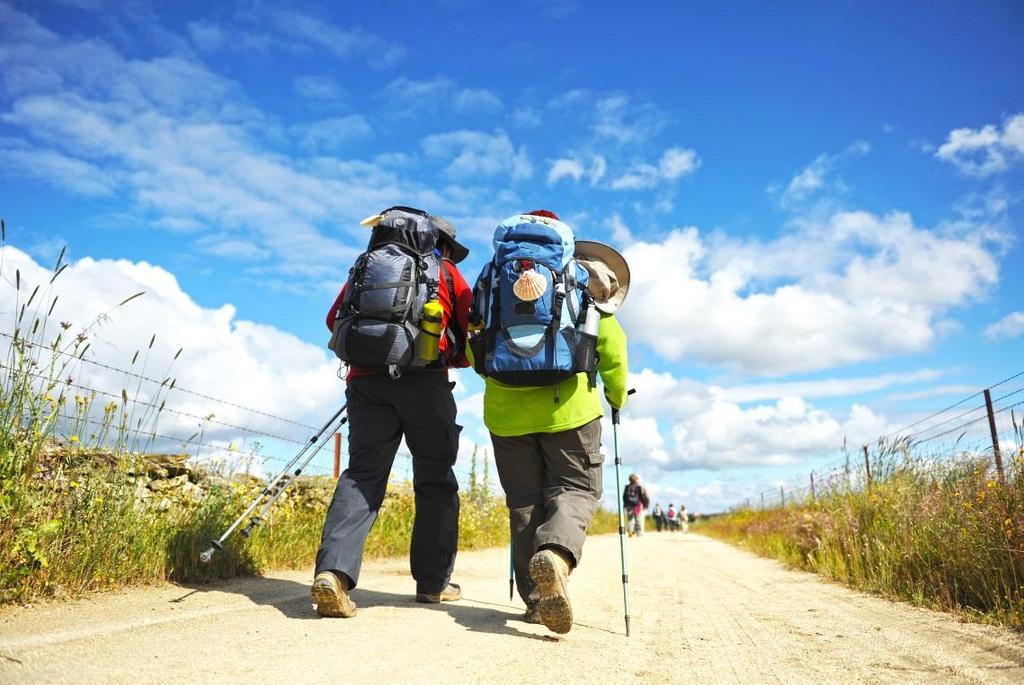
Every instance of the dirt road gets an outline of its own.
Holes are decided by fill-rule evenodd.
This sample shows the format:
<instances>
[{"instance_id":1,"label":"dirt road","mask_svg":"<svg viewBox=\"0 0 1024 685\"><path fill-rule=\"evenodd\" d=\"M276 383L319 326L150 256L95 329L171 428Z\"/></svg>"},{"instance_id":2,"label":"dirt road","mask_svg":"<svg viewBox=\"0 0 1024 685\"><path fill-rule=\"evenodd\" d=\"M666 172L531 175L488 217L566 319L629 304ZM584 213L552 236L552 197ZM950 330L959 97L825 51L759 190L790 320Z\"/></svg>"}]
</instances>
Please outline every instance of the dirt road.
<instances>
[{"instance_id":1,"label":"dirt road","mask_svg":"<svg viewBox=\"0 0 1024 685\"><path fill-rule=\"evenodd\" d=\"M605 536L588 540L583 564L571 580L577 623L566 637L553 637L544 627L522 623L520 601L507 601L507 550L461 553L455 573L465 592L464 601L435 607L414 604L404 561L369 562L354 596L360 608L355 619L318 619L311 610L308 595L309 573L287 572L197 590L167 585L99 596L86 601L4 610L0 615L0 682L301 682L606 683L937 682L1024 682L1024 636L1003 629L959 623L947 616L852 592L700 536L652 534L630 541L633 637L624 637L617 537Z\"/></svg>"}]
</instances>

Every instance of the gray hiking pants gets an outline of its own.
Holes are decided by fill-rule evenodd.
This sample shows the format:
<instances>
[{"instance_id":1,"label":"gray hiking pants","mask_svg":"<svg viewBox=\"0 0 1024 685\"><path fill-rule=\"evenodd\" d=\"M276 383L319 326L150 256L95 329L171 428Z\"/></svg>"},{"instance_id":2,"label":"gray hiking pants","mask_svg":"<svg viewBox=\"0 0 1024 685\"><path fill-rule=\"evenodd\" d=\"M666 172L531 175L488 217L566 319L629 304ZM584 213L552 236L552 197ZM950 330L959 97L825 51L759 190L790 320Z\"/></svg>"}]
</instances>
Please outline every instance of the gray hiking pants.
<instances>
[{"instance_id":1,"label":"gray hiking pants","mask_svg":"<svg viewBox=\"0 0 1024 685\"><path fill-rule=\"evenodd\" d=\"M340 476L326 518L316 562L316 572L330 570L343 573L351 579L353 588L358 581L365 541L383 502L389 475L403 434L412 456L415 509L410 555L411 570L419 593L437 593L446 587L451 575L457 549L459 510L458 483L452 468L456 460L461 427L456 424L456 407L447 376L442 370L406 371L397 381L384 374L353 377L347 384L349 465Z\"/></svg>"},{"instance_id":2,"label":"gray hiking pants","mask_svg":"<svg viewBox=\"0 0 1024 685\"><path fill-rule=\"evenodd\" d=\"M580 561L587 528L598 506L602 491L602 469L604 458L600 451L601 419L595 419L581 427L556 433L537 433L511 437L491 436L500 480L510 512L510 526L513 543L515 580L520 595L527 604L534 585L528 570L530 557L539 549L552 547L569 554L574 567Z\"/></svg>"}]
</instances>

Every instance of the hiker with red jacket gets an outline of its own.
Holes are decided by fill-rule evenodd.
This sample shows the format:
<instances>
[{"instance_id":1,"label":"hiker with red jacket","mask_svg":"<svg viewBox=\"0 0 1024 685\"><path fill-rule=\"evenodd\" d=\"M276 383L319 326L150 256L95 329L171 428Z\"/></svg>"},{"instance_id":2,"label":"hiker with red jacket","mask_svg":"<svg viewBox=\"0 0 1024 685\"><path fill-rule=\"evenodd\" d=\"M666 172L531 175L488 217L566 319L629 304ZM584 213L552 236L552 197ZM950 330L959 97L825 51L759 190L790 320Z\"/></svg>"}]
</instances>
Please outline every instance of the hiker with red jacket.
<instances>
[{"instance_id":1,"label":"hiker with red jacket","mask_svg":"<svg viewBox=\"0 0 1024 685\"><path fill-rule=\"evenodd\" d=\"M494 231L495 257L485 266L475 286L472 318L475 329L470 341L475 370L485 377L484 422L490 432L499 476L509 509L515 583L527 607L525 621L544 624L555 633L567 633L572 627L572 609L567 590L568 575L580 564L587 527L598 507L602 491L601 418L604 412L596 379L603 381L603 394L614 409L626 404L627 354L625 334L613 314L627 292L628 274L624 259L610 247L589 241L576 241L572 229L549 210L539 210L506 218Z\"/></svg>"},{"instance_id":2,"label":"hiker with red jacket","mask_svg":"<svg viewBox=\"0 0 1024 685\"><path fill-rule=\"evenodd\" d=\"M456 407L446 368L468 366L464 344L472 293L455 264L465 258L469 251L455 240L455 228L443 219L409 207L392 207L362 222L373 230L367 250L357 259L326 320L332 336L329 346L349 367L346 382L349 464L339 479L327 513L317 557L312 594L318 615L330 617L352 617L357 611L349 593L358 583L364 544L383 501L392 465L403 435L412 455L415 513L409 558L418 602L434 603L461 599L461 589L450 581L457 549L459 510L458 483L452 469L458 452L460 427L456 422Z\"/></svg>"}]
</instances>

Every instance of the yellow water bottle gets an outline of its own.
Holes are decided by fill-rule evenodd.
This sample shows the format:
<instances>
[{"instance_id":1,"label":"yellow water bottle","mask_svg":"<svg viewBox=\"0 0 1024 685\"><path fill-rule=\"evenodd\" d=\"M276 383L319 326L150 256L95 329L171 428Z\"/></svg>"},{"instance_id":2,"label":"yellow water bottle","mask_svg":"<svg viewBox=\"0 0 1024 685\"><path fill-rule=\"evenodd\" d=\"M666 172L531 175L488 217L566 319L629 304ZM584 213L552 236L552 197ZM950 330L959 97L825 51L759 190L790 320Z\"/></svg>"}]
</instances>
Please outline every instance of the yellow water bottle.
<instances>
[{"instance_id":1,"label":"yellow water bottle","mask_svg":"<svg viewBox=\"0 0 1024 685\"><path fill-rule=\"evenodd\" d=\"M430 363L436 361L439 355L439 343L441 335L443 309L438 300L429 300L424 304L420 322L420 333L416 341L416 358L419 363Z\"/></svg>"}]
</instances>

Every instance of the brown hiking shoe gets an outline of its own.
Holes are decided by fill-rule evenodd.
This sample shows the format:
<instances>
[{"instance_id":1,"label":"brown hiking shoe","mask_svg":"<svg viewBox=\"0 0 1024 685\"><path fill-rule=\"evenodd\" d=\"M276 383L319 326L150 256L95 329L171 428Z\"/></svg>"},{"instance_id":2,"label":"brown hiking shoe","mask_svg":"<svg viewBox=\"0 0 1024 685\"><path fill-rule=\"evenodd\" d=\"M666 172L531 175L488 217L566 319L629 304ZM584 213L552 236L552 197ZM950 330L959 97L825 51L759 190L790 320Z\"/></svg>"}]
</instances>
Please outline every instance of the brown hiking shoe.
<instances>
[{"instance_id":1,"label":"brown hiking shoe","mask_svg":"<svg viewBox=\"0 0 1024 685\"><path fill-rule=\"evenodd\" d=\"M311 589L312 600L319 615L325 617L341 617L346 618L355 616L357 607L350 597L347 577L343 578L331 571L326 571L317 574Z\"/></svg>"},{"instance_id":2,"label":"brown hiking shoe","mask_svg":"<svg viewBox=\"0 0 1024 685\"><path fill-rule=\"evenodd\" d=\"M543 623L554 632L562 634L570 632L572 624L572 610L566 586L566 581L571 569L569 564L562 555L552 549L543 549L534 554L529 563L530 576L537 585L540 596L537 606Z\"/></svg>"},{"instance_id":3,"label":"brown hiking shoe","mask_svg":"<svg viewBox=\"0 0 1024 685\"><path fill-rule=\"evenodd\" d=\"M416 602L421 603L438 603L446 601L456 601L461 599L462 595L460 586L450 582L443 590L438 593L416 593Z\"/></svg>"},{"instance_id":4,"label":"brown hiking shoe","mask_svg":"<svg viewBox=\"0 0 1024 685\"><path fill-rule=\"evenodd\" d=\"M533 624L544 624L540 614L539 607L536 603L527 607L523 619L526 623Z\"/></svg>"}]
</instances>

